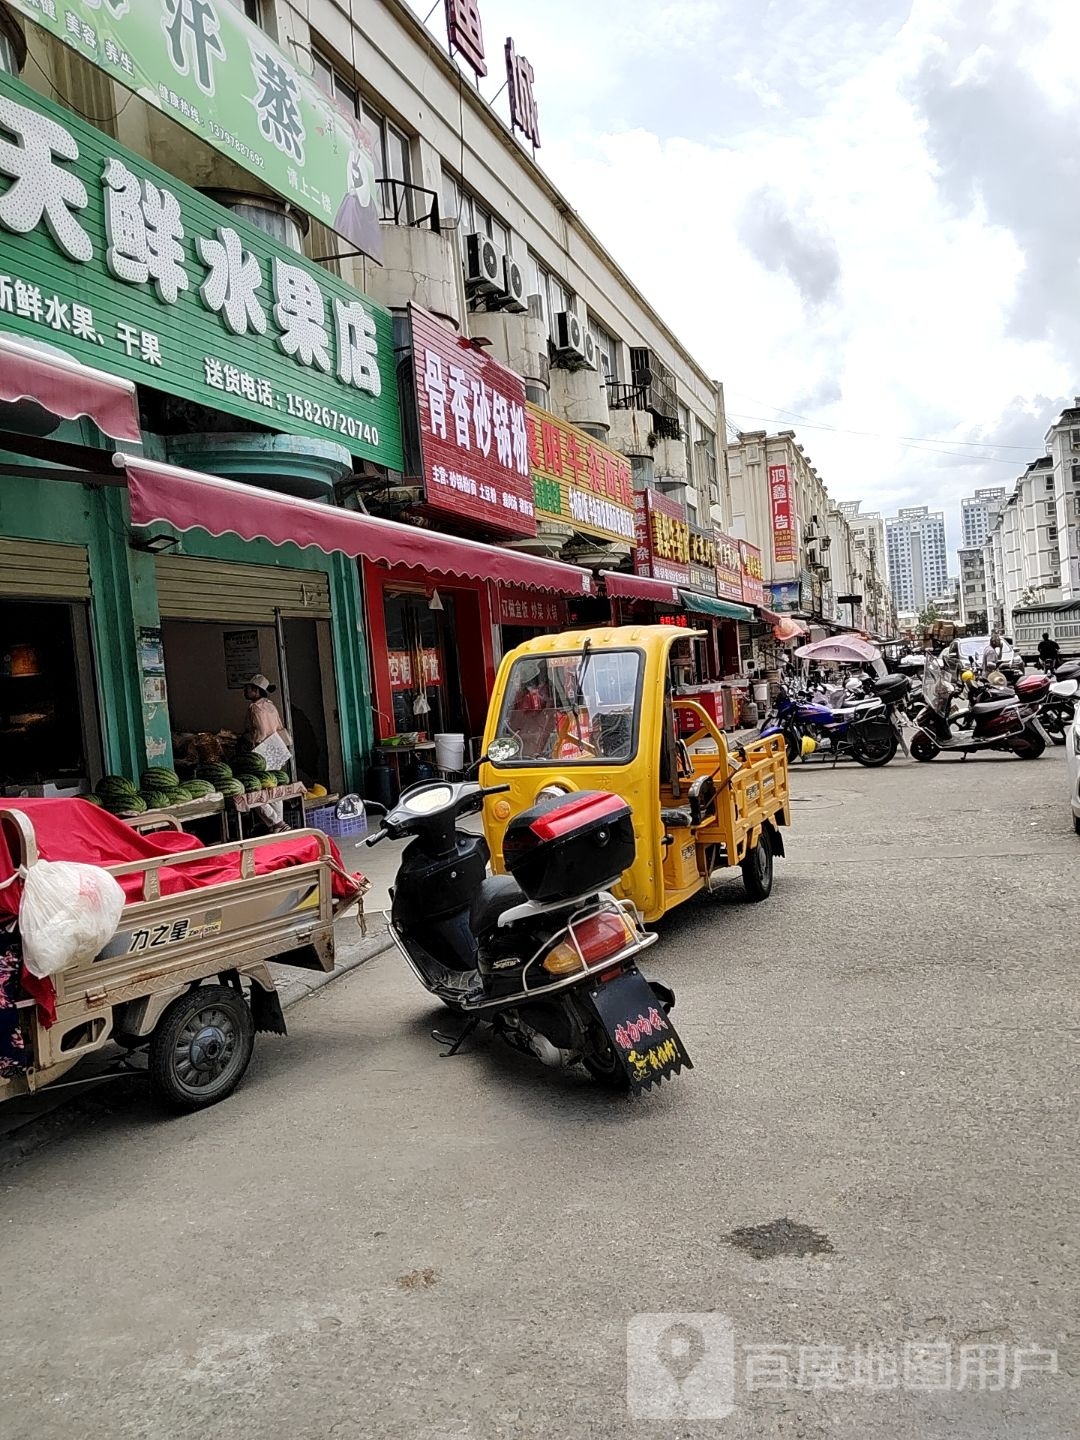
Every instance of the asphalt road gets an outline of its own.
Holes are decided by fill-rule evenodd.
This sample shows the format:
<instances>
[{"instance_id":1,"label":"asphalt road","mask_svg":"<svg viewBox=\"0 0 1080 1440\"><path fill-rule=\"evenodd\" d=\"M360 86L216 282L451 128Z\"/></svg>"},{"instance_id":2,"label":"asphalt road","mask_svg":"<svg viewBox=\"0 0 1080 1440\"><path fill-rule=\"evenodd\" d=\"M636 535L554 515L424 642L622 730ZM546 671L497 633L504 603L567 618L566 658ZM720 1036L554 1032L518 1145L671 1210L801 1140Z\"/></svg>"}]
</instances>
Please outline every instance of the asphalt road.
<instances>
[{"instance_id":1,"label":"asphalt road","mask_svg":"<svg viewBox=\"0 0 1080 1440\"><path fill-rule=\"evenodd\" d=\"M768 904L744 905L738 882L668 922L649 967L678 990L677 1020L697 1068L639 1102L610 1098L582 1075L558 1075L494 1045L442 1060L427 1032L440 1017L391 952L293 1008L288 1040L263 1038L242 1090L212 1112L163 1122L138 1095L3 1174L0 1426L7 1440L213 1436L217 1440L323 1440L327 1437L819 1437L1062 1439L1080 1434L1080 1241L1076 948L1079 845L1067 809L1061 751L1032 764L1006 758L797 772L789 851ZM731 1237L759 1225L775 1253L759 1258Z\"/></svg>"}]
</instances>

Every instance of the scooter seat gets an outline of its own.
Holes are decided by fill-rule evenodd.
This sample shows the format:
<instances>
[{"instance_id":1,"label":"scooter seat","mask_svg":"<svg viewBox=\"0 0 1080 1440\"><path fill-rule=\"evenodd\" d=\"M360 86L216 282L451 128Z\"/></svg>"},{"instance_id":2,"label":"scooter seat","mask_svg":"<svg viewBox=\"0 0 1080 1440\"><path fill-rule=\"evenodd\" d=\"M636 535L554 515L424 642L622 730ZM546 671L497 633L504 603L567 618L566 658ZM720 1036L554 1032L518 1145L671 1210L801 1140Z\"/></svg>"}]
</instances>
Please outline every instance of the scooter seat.
<instances>
[{"instance_id":1,"label":"scooter seat","mask_svg":"<svg viewBox=\"0 0 1080 1440\"><path fill-rule=\"evenodd\" d=\"M471 918L471 927L477 938L495 930L501 916L510 909L525 902L527 897L517 882L510 876L490 876L485 878L472 907Z\"/></svg>"},{"instance_id":2,"label":"scooter seat","mask_svg":"<svg viewBox=\"0 0 1080 1440\"><path fill-rule=\"evenodd\" d=\"M1017 702L1015 697L982 701L972 706L972 713L977 716L982 716L999 713L1004 710L1015 706Z\"/></svg>"}]
</instances>

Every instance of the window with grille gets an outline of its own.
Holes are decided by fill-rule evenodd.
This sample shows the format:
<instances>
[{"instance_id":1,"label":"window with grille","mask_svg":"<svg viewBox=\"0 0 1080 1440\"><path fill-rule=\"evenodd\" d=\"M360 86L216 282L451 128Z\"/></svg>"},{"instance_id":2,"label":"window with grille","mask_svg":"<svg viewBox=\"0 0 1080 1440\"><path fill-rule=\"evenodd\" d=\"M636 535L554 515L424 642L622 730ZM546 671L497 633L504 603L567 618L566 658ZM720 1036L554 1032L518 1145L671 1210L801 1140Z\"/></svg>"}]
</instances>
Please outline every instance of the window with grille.
<instances>
[{"instance_id":1,"label":"window with grille","mask_svg":"<svg viewBox=\"0 0 1080 1440\"><path fill-rule=\"evenodd\" d=\"M588 318L588 329L593 338L596 347L598 367L606 380L615 380L619 379L618 345L613 336L591 316Z\"/></svg>"}]
</instances>

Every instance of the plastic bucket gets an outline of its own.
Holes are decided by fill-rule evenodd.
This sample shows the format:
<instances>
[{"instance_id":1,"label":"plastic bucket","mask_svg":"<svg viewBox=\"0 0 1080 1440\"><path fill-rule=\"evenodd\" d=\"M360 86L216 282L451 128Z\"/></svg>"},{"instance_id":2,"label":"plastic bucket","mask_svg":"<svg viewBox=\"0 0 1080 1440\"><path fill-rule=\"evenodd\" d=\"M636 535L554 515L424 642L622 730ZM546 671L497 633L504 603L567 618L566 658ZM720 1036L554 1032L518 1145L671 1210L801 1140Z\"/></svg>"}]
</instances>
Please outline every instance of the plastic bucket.
<instances>
[{"instance_id":1,"label":"plastic bucket","mask_svg":"<svg viewBox=\"0 0 1080 1440\"><path fill-rule=\"evenodd\" d=\"M768 701L768 682L756 682L753 686L753 699L759 705L767 705Z\"/></svg>"},{"instance_id":2,"label":"plastic bucket","mask_svg":"<svg viewBox=\"0 0 1080 1440\"><path fill-rule=\"evenodd\" d=\"M434 735L435 751L435 764L440 770L459 771L464 768L465 738L463 734L446 733Z\"/></svg>"}]
</instances>

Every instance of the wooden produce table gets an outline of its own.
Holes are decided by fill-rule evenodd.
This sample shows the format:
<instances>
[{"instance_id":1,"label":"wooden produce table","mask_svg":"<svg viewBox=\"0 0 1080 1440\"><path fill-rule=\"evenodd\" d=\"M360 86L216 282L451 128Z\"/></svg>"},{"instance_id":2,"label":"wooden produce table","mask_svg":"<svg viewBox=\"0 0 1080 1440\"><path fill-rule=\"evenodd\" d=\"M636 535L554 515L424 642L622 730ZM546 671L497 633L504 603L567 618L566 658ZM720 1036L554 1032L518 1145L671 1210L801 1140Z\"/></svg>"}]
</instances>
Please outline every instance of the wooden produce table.
<instances>
[{"instance_id":1,"label":"wooden produce table","mask_svg":"<svg viewBox=\"0 0 1080 1440\"><path fill-rule=\"evenodd\" d=\"M136 815L119 817L130 827L139 831L164 828L183 828L186 822L212 817L219 817L221 838L224 843L229 837L224 798L220 793L214 792L205 797L158 809L148 810Z\"/></svg>"}]
</instances>

